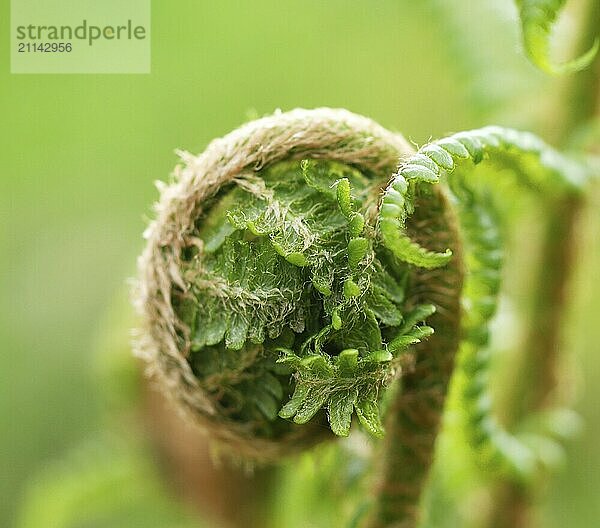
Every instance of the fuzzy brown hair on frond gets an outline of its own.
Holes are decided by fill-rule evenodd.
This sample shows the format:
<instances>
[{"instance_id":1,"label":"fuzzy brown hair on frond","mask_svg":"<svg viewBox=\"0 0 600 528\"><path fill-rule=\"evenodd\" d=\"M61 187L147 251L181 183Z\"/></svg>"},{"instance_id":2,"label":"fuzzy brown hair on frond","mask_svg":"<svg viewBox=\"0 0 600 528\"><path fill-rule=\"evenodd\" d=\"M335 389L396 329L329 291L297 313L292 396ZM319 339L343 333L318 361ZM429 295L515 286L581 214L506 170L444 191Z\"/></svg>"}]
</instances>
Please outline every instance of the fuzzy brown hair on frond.
<instances>
[{"instance_id":1,"label":"fuzzy brown hair on frond","mask_svg":"<svg viewBox=\"0 0 600 528\"><path fill-rule=\"evenodd\" d=\"M353 414L369 434L383 436L378 406L384 388L405 369L421 368L409 350L416 344L434 346L433 329L423 323L427 319L439 323L440 336L452 334L450 349L456 348L461 273L456 256L450 266L454 271L436 286L436 271L402 261L383 243L379 223L382 193L400 162L414 151L400 134L390 132L369 119L343 110L323 108L278 113L249 123L210 144L200 156L182 153L183 164L176 167L172 184L158 184L162 195L155 207L156 217L144 234L148 244L140 258L135 300L141 319L135 342L136 353L146 361L149 373L187 420L203 428L219 449L242 459L271 461L306 448L333 435L347 436ZM411 190L412 207L419 222L408 228L413 241L456 250L458 245L445 198L437 186ZM443 394L436 395L435 416L440 416ZM453 357L446 347L438 347L449 355L442 370L447 371ZM439 214L434 222L427 220L429 208ZM440 229L448 234L433 241ZM429 287L418 286L425 277Z\"/></svg>"},{"instance_id":2,"label":"fuzzy brown hair on frond","mask_svg":"<svg viewBox=\"0 0 600 528\"><path fill-rule=\"evenodd\" d=\"M369 527L388 526L401 521L415 527L420 497L430 468L451 376L464 431L480 463L520 482L531 480L546 463L542 452L502 425L494 414L489 388L489 324L497 309L503 266L500 216L489 192L500 172L514 175L512 183L550 204L579 205L584 187L598 175L590 164L563 155L532 134L494 126L457 133L426 144L415 152L402 136L348 111L323 108L279 113L249 123L210 144L199 157L184 152L170 184L161 184L155 219L145 233L147 244L140 258L135 299L141 321L136 333L135 352L146 361L148 373L189 423L206 432L217 450L245 463L272 462L330 438L348 436L354 420L370 437L383 438L374 461L380 465ZM479 164L485 167L481 185L469 181Z\"/></svg>"}]
</instances>

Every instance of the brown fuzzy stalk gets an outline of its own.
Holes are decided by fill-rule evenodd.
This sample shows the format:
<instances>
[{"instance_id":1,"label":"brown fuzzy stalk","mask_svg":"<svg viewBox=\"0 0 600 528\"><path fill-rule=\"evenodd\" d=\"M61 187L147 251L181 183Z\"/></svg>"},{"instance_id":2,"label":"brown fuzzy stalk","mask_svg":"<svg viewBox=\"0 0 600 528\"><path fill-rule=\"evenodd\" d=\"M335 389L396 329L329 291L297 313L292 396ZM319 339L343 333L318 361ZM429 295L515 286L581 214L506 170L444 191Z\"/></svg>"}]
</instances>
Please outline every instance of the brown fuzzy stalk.
<instances>
[{"instance_id":1,"label":"brown fuzzy stalk","mask_svg":"<svg viewBox=\"0 0 600 528\"><path fill-rule=\"evenodd\" d=\"M418 198L414 214L407 225L411 238L425 247L440 251L450 247L453 251L453 258L447 266L431 270L417 269L415 273L412 300L415 304L432 301L438 309L428 322L435 328L435 335L416 346L414 366L403 372L399 387L387 412L386 433L380 456L380 466L377 473L375 508L367 523L369 528L412 528L418 525L420 501L434 457L435 445L460 337L460 299L464 273L456 218L441 187L432 187Z\"/></svg>"}]
</instances>

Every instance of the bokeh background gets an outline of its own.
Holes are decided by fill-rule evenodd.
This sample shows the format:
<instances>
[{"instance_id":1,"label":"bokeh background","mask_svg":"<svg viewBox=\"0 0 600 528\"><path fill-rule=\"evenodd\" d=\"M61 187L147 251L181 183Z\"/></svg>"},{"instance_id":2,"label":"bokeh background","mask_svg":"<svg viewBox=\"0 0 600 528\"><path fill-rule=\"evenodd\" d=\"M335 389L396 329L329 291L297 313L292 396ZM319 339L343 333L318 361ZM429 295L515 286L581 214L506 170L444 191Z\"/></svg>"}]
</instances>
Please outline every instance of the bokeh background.
<instances>
[{"instance_id":1,"label":"bokeh background","mask_svg":"<svg viewBox=\"0 0 600 528\"><path fill-rule=\"evenodd\" d=\"M105 335L107 318L119 321L127 279L135 274L135 259L143 245L141 235L157 194L152 181L167 178L176 162L175 147L199 153L210 139L226 133L250 117L297 107L334 106L364 114L420 143L446 133L493 123L531 130L551 140L557 137L550 110L562 80L545 77L526 61L521 50L515 9L511 0L377 0L342 0L290 2L271 0L205 2L194 0L154 1L152 8L152 73L148 75L11 75L8 60L8 0L3 0L0 23L0 467L0 526L21 526L32 488L66 454L105 432L105 379L97 375L97 344L116 337ZM571 308L565 331L566 351L577 358L580 393L577 405L587 427L568 449L568 464L549 484L542 512L545 527L590 527L600 522L600 354L600 250L598 208L600 201L596 192L582 224L579 265L571 289ZM126 459L143 475L149 461ZM137 526L121 519L101 526ZM147 525L167 526L155 516ZM568 17L558 32L569 32ZM50 503L62 500L58 491Z\"/></svg>"}]
</instances>

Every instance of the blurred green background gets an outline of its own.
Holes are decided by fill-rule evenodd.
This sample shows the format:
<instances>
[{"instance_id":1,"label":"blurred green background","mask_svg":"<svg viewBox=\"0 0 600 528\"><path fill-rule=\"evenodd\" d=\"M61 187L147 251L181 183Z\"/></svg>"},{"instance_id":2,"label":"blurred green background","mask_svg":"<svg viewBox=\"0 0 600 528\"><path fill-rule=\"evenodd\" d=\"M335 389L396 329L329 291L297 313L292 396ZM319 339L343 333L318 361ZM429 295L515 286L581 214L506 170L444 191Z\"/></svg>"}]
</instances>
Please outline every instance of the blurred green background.
<instances>
[{"instance_id":1,"label":"blurred green background","mask_svg":"<svg viewBox=\"0 0 600 528\"><path fill-rule=\"evenodd\" d=\"M326 1L282 2L271 0L205 2L194 0L152 2L152 73L148 75L11 75L8 60L8 0L3 0L0 16L0 248L0 494L0 526L12 526L29 480L41 469L84 440L98 433L101 405L91 368L93 349L107 311L135 271L135 259L143 244L141 235L157 194L152 181L167 178L175 163L174 148L200 152L209 140L227 132L251 116L298 107L341 106L368 116L420 143L445 133L493 123L528 129L552 139L545 105L557 91L560 81L543 77L525 59L520 48L516 13L511 0L432 0ZM552 481L544 508L546 527L588 527L600 523L600 419L599 350L600 246L597 195L593 200L581 233L582 254L572 292L573 308L567 330L567 349L577 355L583 390L578 407L586 422L585 433L569 447L569 465Z\"/></svg>"}]
</instances>

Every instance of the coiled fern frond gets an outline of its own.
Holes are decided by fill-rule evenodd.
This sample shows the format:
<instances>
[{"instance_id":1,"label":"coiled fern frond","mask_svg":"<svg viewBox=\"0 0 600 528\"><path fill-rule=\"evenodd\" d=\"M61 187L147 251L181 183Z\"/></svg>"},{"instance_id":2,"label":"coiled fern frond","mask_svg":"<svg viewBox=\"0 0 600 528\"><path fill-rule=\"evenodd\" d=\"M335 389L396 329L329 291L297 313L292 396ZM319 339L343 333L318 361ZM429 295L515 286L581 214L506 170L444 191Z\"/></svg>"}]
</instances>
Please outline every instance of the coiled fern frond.
<instances>
[{"instance_id":1,"label":"coiled fern frond","mask_svg":"<svg viewBox=\"0 0 600 528\"><path fill-rule=\"evenodd\" d=\"M421 324L434 308L415 305L407 294L410 270L383 246L377 234L378 199L400 157L412 152L403 138L346 111L323 110L295 111L253 122L213 144L198 159L185 155L187 166L179 170L173 185L164 189L157 219L148 231L149 244L142 258L139 304L144 319L138 349L149 360L155 375L193 419L204 424L224 449L249 458L266 460L303 448L328 436L322 422L328 419L335 434L346 435L355 410L364 426L375 435L383 434L376 405L380 389L400 371L403 350L432 332Z\"/></svg>"},{"instance_id":2,"label":"coiled fern frond","mask_svg":"<svg viewBox=\"0 0 600 528\"><path fill-rule=\"evenodd\" d=\"M532 466L538 455L530 442L526 445L502 427L493 415L488 382L488 363L485 350L489 337L488 323L494 314L501 281L502 248L493 208L477 199L469 190L468 179L475 165L483 162L497 169L508 169L516 174L518 183L538 194L552 198L580 194L593 173L586 165L565 157L531 134L498 127L486 128L455 134L424 146L414 155L403 161L383 196L380 212L380 229L383 242L397 258L418 267L432 269L443 269L451 257L451 251L434 251L415 242L404 226L413 213L412 198L418 185L439 183L442 176L447 177L461 205L459 212L464 245L463 254L467 272L463 293L462 352L457 375L464 377L463 404L467 417L467 435L484 462L492 458L500 465L531 476ZM404 388L409 380L414 393L406 392L398 397L396 412L395 438L388 440L388 451L394 455L385 461L387 469L379 494L378 506L373 526L385 525L397 518L417 518L414 506L415 489L421 489L426 475L422 467L413 460L426 460L425 439L421 438L419 447L405 448L392 446L415 431L415 418L407 408L414 405L415 395L422 396L426 388L437 384L439 393L445 394L450 372L431 368L431 356L423 356L417 349L416 364L423 363L418 380L410 372L402 378ZM391 492L389 482L396 482Z\"/></svg>"},{"instance_id":3,"label":"coiled fern frond","mask_svg":"<svg viewBox=\"0 0 600 528\"><path fill-rule=\"evenodd\" d=\"M520 14L525 51L533 63L545 72L552 74L564 74L579 71L590 65L600 48L600 39L596 38L591 48L580 56L576 58L560 64L555 63L550 56L550 40L553 28L560 12L564 6L567 0L516 0Z\"/></svg>"},{"instance_id":4,"label":"coiled fern frond","mask_svg":"<svg viewBox=\"0 0 600 528\"><path fill-rule=\"evenodd\" d=\"M531 134L493 126L457 134L431 143L414 152L401 136L388 132L371 121L340 110L295 110L255 121L212 143L200 157L182 154L186 165L177 169L172 184L163 188L156 219L145 234L149 242L140 260L140 280L136 297L144 325L138 330L137 351L147 360L152 374L187 417L205 428L222 449L241 457L269 461L305 448L328 437L349 435L353 415L371 436L383 437L375 504L369 515L371 526L387 526L403 520L412 526L418 517L418 500L433 457L435 441L457 350L461 347L459 367L472 444L484 456L488 451L511 467L521 467L508 443L525 444L495 424L487 393L485 348L501 282L502 247L493 206L470 191L469 180L473 167L482 162L517 173L519 184L551 198L580 193L593 173L585 165L565 157ZM382 420L380 402L387 386L397 377L401 380Z\"/></svg>"}]
</instances>

